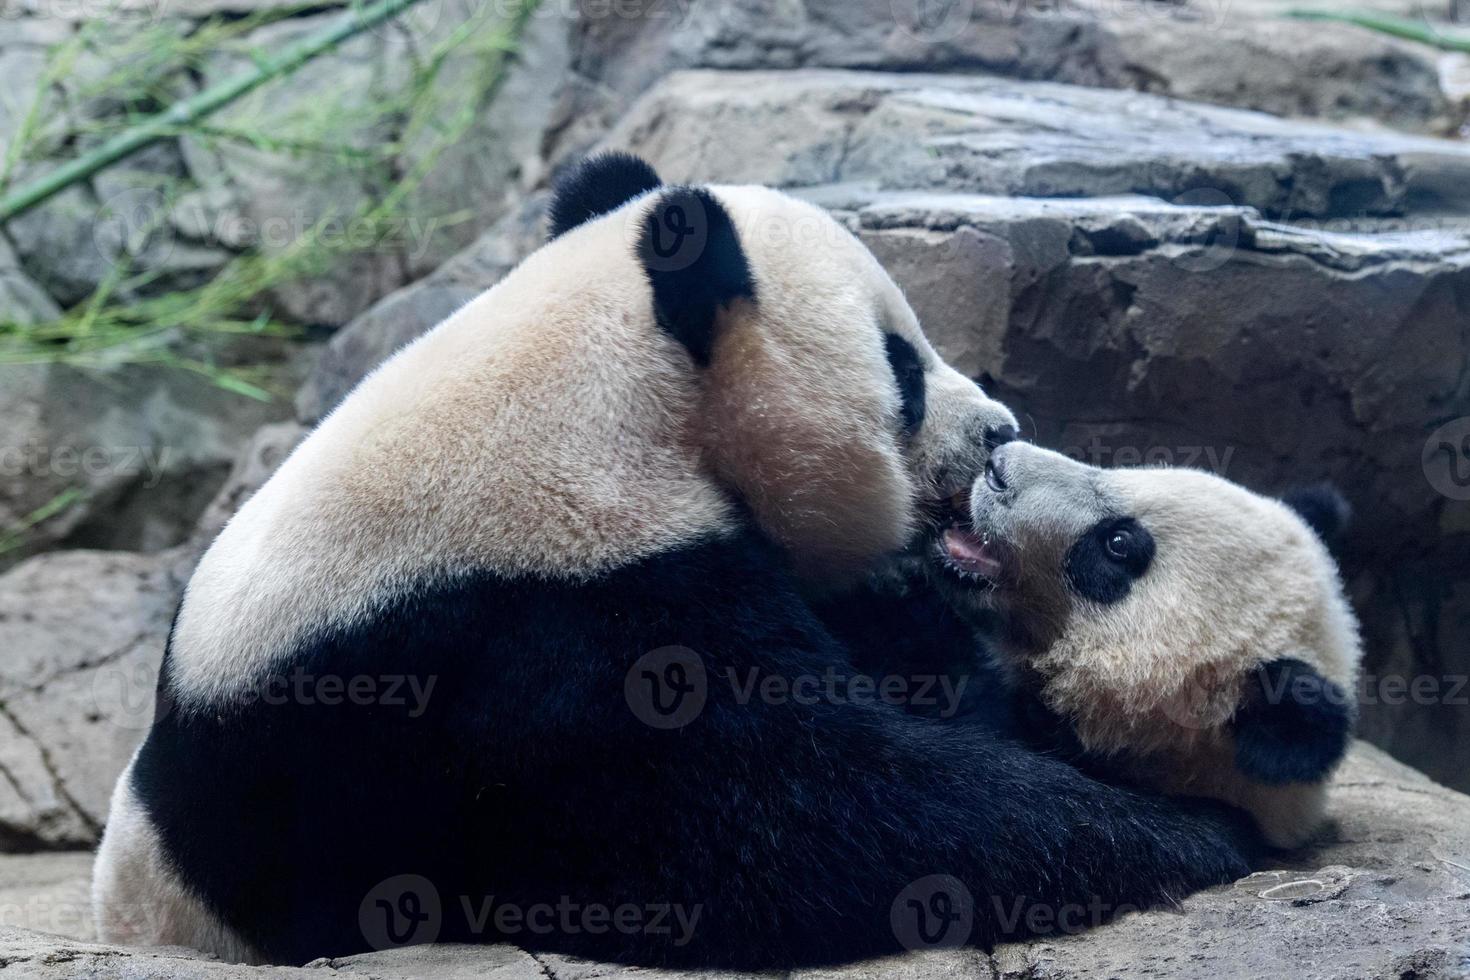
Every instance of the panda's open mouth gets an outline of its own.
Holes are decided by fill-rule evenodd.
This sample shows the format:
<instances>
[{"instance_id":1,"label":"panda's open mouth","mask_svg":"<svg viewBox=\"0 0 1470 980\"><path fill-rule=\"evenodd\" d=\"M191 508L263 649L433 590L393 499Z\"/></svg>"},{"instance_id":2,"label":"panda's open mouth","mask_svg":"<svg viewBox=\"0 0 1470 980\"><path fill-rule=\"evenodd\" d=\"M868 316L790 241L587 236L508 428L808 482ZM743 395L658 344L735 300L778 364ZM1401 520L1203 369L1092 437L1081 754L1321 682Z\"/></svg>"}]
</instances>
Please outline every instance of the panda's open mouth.
<instances>
[{"instance_id":1,"label":"panda's open mouth","mask_svg":"<svg viewBox=\"0 0 1470 980\"><path fill-rule=\"evenodd\" d=\"M950 500L950 520L939 532L935 546L937 562L954 576L966 582L999 585L1005 580L1010 551L1002 543L987 532L973 527L969 512L969 493L961 493Z\"/></svg>"},{"instance_id":2,"label":"panda's open mouth","mask_svg":"<svg viewBox=\"0 0 1470 980\"><path fill-rule=\"evenodd\" d=\"M1003 547L984 533L977 534L972 530L955 525L945 529L940 536L939 545L942 561L949 570L962 578L998 584L1004 579L1006 567Z\"/></svg>"}]
</instances>

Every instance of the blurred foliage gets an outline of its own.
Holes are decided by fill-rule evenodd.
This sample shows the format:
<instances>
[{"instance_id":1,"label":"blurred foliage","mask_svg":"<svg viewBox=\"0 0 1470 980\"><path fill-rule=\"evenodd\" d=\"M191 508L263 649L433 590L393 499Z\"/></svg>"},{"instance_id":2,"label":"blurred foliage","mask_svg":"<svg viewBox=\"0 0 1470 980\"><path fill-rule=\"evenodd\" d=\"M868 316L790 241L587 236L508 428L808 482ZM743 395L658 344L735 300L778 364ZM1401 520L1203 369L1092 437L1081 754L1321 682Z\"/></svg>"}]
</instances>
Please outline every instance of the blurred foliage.
<instances>
[{"instance_id":1,"label":"blurred foliage","mask_svg":"<svg viewBox=\"0 0 1470 980\"><path fill-rule=\"evenodd\" d=\"M82 498L83 494L79 488L71 488L61 493L41 507L25 517L18 525L7 529L0 529L0 557L25 545L28 531L43 522L65 511Z\"/></svg>"},{"instance_id":2,"label":"blurred foliage","mask_svg":"<svg viewBox=\"0 0 1470 980\"><path fill-rule=\"evenodd\" d=\"M278 250L243 249L200 286L176 291L149 291L158 270L147 267L147 249L123 250L93 294L49 323L0 322L0 365L57 361L83 366L123 361L163 364L194 371L243 396L269 400L273 395L242 371L179 352L168 337L220 339L243 335L297 337L302 327L277 316L269 297L274 287L320 275L349 254L374 249L406 215L408 201L445 152L464 137L503 79L516 43L537 3L525 0L496 22L474 17L447 30L413 58L406 82L369 103L346 89L316 92L282 112L270 90L293 83L289 75L267 82L247 113L231 112L228 124L202 119L171 132L210 149L231 143L309 164L312 179L368 179L383 192L348 215L329 215ZM99 18L82 25L71 38L53 48L0 165L0 194L12 188L19 171L42 171L167 110L221 52L235 52L258 62L265 54L250 41L255 31L312 8L277 8L243 17L215 17L199 23ZM150 187L171 202L199 187L192 179L147 173ZM435 85L451 58L475 61L470 84ZM64 86L73 112L55 112L57 88ZM324 228L350 221L353 235L325 235ZM439 226L465 220L468 215L433 215Z\"/></svg>"}]
</instances>

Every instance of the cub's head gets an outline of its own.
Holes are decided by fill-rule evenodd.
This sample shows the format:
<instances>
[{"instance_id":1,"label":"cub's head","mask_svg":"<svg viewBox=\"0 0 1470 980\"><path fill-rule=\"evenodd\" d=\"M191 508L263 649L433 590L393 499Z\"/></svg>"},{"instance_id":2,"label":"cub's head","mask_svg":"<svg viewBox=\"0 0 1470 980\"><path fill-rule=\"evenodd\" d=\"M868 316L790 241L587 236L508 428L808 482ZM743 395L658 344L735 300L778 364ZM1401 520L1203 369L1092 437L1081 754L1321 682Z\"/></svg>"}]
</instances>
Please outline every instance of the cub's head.
<instances>
[{"instance_id":1,"label":"cub's head","mask_svg":"<svg viewBox=\"0 0 1470 980\"><path fill-rule=\"evenodd\" d=\"M863 245L823 210L776 191L756 186L664 186L648 164L627 155L607 154L587 160L558 181L551 209L551 234L598 248L615 227L648 287L648 327L692 379L696 400L689 431L709 471L740 498L763 529L791 552L799 572L812 582L836 586L861 573L875 557L908 544L929 512L976 478L994 446L1015 436L1013 414L938 358L897 286Z\"/></svg>"},{"instance_id":2,"label":"cub's head","mask_svg":"<svg viewBox=\"0 0 1470 980\"><path fill-rule=\"evenodd\" d=\"M1279 843L1297 839L1291 825L1305 814L1283 815L1262 788L1321 784L1341 757L1349 739L1360 650L1356 624L1323 539L1333 537L1347 510L1334 491L1318 489L1279 500L1267 499L1211 474L1185 469L1098 469L1031 445L1012 443L997 450L970 495L971 527L946 531L938 556L941 582L958 606L989 628L1002 664L1072 728L1085 750L1142 764L1157 760L1155 771L1171 789L1223 796L1251 809Z\"/></svg>"}]
</instances>

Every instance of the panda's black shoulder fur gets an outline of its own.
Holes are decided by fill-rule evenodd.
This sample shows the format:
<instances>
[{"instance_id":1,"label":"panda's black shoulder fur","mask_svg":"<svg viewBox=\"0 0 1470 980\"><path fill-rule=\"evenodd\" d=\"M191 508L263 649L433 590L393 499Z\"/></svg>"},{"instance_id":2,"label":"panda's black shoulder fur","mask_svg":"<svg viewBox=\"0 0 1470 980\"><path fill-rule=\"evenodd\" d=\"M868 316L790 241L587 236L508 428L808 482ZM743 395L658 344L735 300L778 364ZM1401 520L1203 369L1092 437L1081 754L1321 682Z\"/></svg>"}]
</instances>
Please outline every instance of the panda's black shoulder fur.
<instances>
[{"instance_id":1,"label":"panda's black shoulder fur","mask_svg":"<svg viewBox=\"0 0 1470 980\"><path fill-rule=\"evenodd\" d=\"M1280 658L1258 666L1241 707L1233 720L1237 766L1245 774L1270 785L1320 781L1333 769L1347 751L1353 724L1353 710L1351 697L1305 662L1294 658Z\"/></svg>"},{"instance_id":2,"label":"panda's black shoulder fur","mask_svg":"<svg viewBox=\"0 0 1470 980\"><path fill-rule=\"evenodd\" d=\"M273 659L272 676L285 682L221 704L191 705L165 669L163 706L136 760L132 786L155 826L170 867L231 928L275 962L302 962L404 941L501 941L599 959L642 963L776 969L898 952L912 937L986 945L1038 926L1028 909L1115 909L1157 902L1243 875L1256 837L1242 816L1209 803L1171 800L1107 785L969 725L942 725L879 703L805 695L795 682L848 664L847 653L810 611L776 547L751 529L639 560L590 579L542 579L471 570L408 588L355 622L323 631ZM967 915L954 933L910 927L937 889ZM650 723L644 689L681 723ZM372 697L345 696L363 677Z\"/></svg>"},{"instance_id":3,"label":"panda's black shoulder fur","mask_svg":"<svg viewBox=\"0 0 1470 980\"><path fill-rule=\"evenodd\" d=\"M1330 546L1337 544L1351 517L1351 507L1340 491L1333 484L1325 483L1294 489L1282 495L1281 500L1301 517L1323 542Z\"/></svg>"},{"instance_id":4,"label":"panda's black shoulder fur","mask_svg":"<svg viewBox=\"0 0 1470 980\"><path fill-rule=\"evenodd\" d=\"M647 162L631 154L609 151L589 157L569 167L555 180L548 210L548 236L554 239L580 224L612 211L636 197L662 186L661 178Z\"/></svg>"}]
</instances>

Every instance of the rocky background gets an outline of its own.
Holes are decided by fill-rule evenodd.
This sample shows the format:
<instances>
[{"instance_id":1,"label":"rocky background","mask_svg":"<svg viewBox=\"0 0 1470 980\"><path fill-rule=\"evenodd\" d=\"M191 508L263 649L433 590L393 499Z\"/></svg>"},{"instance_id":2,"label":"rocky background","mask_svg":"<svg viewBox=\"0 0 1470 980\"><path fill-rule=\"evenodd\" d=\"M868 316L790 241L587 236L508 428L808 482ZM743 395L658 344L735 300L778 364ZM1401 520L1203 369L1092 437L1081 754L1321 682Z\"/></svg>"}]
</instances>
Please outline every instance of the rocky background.
<instances>
[{"instance_id":1,"label":"rocky background","mask_svg":"<svg viewBox=\"0 0 1470 980\"><path fill-rule=\"evenodd\" d=\"M787 187L837 212L899 279L943 355L1017 409L1028 436L1102 466L1146 462L1206 467L1267 492L1329 477L1352 501L1357 517L1344 563L1369 650L1360 735L1447 786L1470 791L1470 192L1470 60L1346 25L1286 20L1274 0L951 0L546 1L530 21L504 84L483 88L483 55L446 43L505 19L507 0L426 0L402 21L371 31L220 115L216 133L181 133L0 228L0 322L42 325L104 292L143 302L206 284L244 256L288 257L306 231L384 197L385 181L424 165L391 234L307 275L270 281L260 304L290 331L203 338L183 326L146 339L152 354L0 363L0 527L0 548L0 925L73 936L71 941L0 929L0 972L22 976L249 976L180 951L142 952L90 945L84 881L113 780L149 724L157 662L179 593L201 548L313 424L381 359L496 280L540 242L544 186L558 165L600 145L634 150L670 180L758 181ZM1339 779L1334 833L1282 870L1084 935L985 953L935 953L849 969L847 975L1020 977L1203 976L1441 977L1470 975L1470 802L1363 744ZM94 144L96 128L136 110L107 85L114 63L152 49L77 42L98 20L82 1L8 9L0 22L0 79L8 92L41 91L40 108L0 98L0 142L14 145L45 123L67 126L57 152ZM186 95L345 14L332 1L297 10L275 0L138 0L117 16L184 40L232 24L230 43L198 45L187 70L155 77L160 99ZM308 967L349 976L610 976L617 970L498 949L412 949ZM386 153L388 178L339 147L327 171L259 119L345 118L350 150ZM429 118L382 107L407 85L439 100ZM1411 0L1376 0L1378 8L1440 27L1443 11ZM220 382L220 372L250 379L255 398ZM426 162L429 131L455 135ZM116 281L121 259L149 274Z\"/></svg>"}]
</instances>

